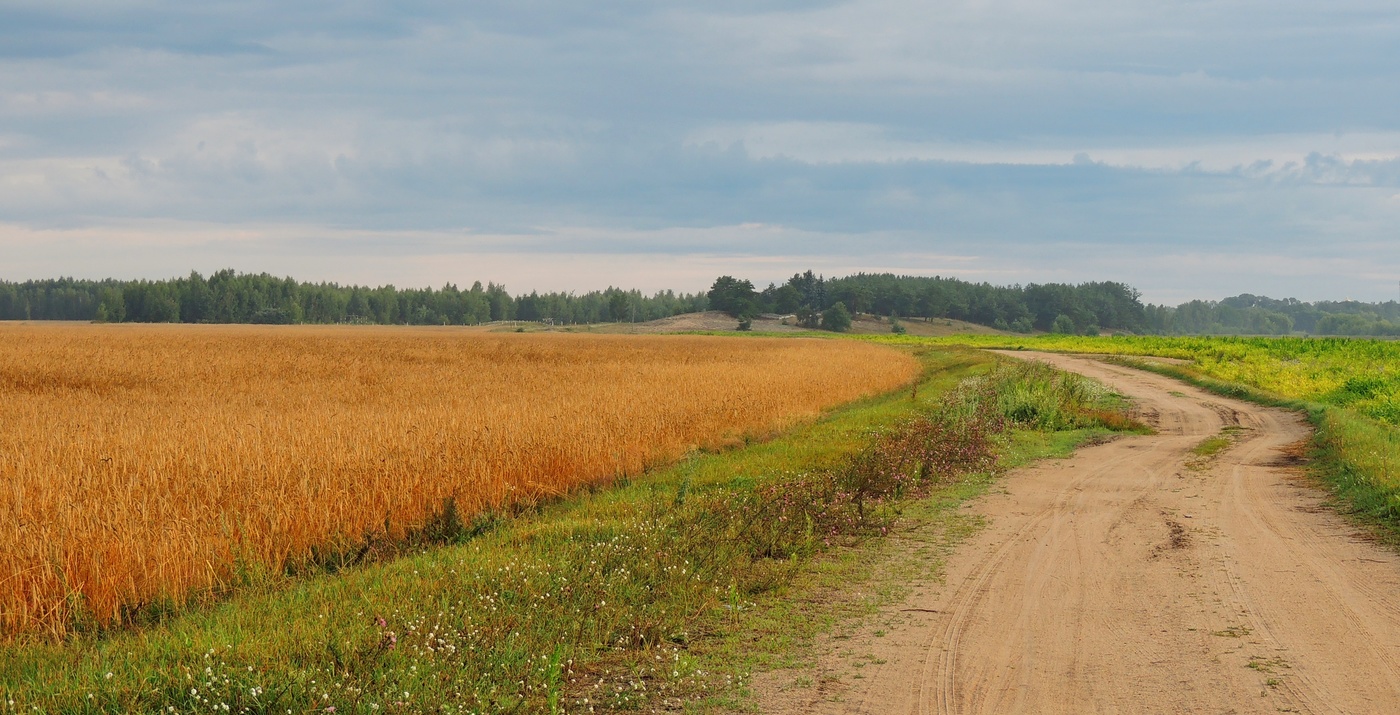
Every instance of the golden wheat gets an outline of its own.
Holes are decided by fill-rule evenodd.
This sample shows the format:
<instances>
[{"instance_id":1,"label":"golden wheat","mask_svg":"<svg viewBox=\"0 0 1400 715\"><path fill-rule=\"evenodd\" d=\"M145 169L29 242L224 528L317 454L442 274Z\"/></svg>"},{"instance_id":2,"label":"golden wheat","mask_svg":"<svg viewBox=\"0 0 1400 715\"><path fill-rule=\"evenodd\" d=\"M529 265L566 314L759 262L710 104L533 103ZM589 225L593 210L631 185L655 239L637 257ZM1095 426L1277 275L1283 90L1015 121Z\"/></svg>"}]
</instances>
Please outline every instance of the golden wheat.
<instances>
[{"instance_id":1,"label":"golden wheat","mask_svg":"<svg viewBox=\"0 0 1400 715\"><path fill-rule=\"evenodd\" d=\"M893 388L915 376L916 362L886 348L841 341L670 336L507 335L424 329L307 327L6 325L0 331L0 631L63 633L79 617L111 624L125 608L219 588L248 566L276 571L307 557L313 549L378 537L401 538L452 498L465 515L564 493L580 485L601 483L700 448L780 428L838 403Z\"/></svg>"}]
</instances>

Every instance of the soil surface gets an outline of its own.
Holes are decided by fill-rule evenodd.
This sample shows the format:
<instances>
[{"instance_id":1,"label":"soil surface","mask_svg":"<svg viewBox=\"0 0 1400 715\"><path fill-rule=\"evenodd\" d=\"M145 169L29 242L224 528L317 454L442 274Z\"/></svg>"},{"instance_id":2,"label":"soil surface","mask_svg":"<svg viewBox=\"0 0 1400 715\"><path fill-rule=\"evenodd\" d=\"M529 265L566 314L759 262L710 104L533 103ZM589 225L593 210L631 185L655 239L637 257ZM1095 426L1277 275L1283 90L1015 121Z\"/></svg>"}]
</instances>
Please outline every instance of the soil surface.
<instances>
[{"instance_id":1,"label":"soil surface","mask_svg":"<svg viewBox=\"0 0 1400 715\"><path fill-rule=\"evenodd\" d=\"M1310 429L1296 414L1212 395L1168 378L1072 356L1013 353L1097 378L1135 400L1143 418L1160 430L1158 435L1125 437L1011 473L968 509L984 516L988 525L948 555L942 578L914 584L908 599L887 608L879 625L822 646L816 669L763 674L754 679L761 713L1400 713L1400 558L1364 537L1321 503L1325 495L1303 482L1297 454ZM1191 449L1228 427L1234 445L1208 458L1195 455Z\"/></svg>"}]
</instances>

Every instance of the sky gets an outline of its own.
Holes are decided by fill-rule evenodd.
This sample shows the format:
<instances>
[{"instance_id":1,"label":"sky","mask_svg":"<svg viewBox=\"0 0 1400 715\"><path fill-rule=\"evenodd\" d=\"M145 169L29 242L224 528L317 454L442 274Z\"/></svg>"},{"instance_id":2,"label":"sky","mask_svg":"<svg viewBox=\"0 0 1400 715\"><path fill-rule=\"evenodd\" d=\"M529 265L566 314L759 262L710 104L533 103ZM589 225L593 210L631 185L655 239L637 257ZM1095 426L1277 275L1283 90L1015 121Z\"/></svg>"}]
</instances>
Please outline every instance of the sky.
<instances>
[{"instance_id":1,"label":"sky","mask_svg":"<svg viewBox=\"0 0 1400 715\"><path fill-rule=\"evenodd\" d=\"M885 271L1011 284L1116 280L1138 287L1146 301L1168 304L1247 293L1310 300L1400 299L1400 5L1391 0L707 0L511 0L360 2L0 0L0 278L159 278L230 268L321 281L414 287L494 281L512 290L705 289L721 273L750 279L760 287L806 269L829 275Z\"/></svg>"}]
</instances>

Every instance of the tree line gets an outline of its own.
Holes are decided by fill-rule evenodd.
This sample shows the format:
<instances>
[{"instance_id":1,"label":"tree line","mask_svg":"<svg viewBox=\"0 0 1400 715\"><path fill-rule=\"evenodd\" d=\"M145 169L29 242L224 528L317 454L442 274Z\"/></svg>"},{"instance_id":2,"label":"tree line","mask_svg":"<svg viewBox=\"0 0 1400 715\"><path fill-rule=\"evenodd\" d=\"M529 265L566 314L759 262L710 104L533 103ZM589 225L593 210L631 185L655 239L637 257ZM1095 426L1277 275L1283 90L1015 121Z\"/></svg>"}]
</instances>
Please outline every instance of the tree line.
<instances>
[{"instance_id":1,"label":"tree line","mask_svg":"<svg viewBox=\"0 0 1400 715\"><path fill-rule=\"evenodd\" d=\"M1176 306L1143 304L1138 290L1119 282L1088 282L1075 285L1054 283L1003 286L969 282L953 278L864 274L828 279L809 272L794 275L786 283L757 290L751 282L722 275L708 293L712 307L739 317L767 313L793 315L807 327L826 327L832 310L916 319L952 318L1014 332L1041 332L1076 334L1115 332L1158 334L1286 335L1299 333L1323 335L1400 336L1400 302L1368 303L1353 301L1308 302L1243 294L1219 301L1193 300Z\"/></svg>"},{"instance_id":2,"label":"tree line","mask_svg":"<svg viewBox=\"0 0 1400 715\"><path fill-rule=\"evenodd\" d=\"M466 290L449 283L441 288L403 289L388 285L375 288L324 283L299 282L293 279L223 270L206 277L194 271L188 277L154 281L82 280L68 278L19 282L0 281L0 320L67 320L119 322L253 323L274 324L307 323L349 323L437 325L468 325L507 320L537 321L564 324L652 320L707 309L707 298L702 294L679 294L667 290L648 296L639 291L614 288L582 294L554 292L510 295L502 285L475 283Z\"/></svg>"},{"instance_id":3,"label":"tree line","mask_svg":"<svg viewBox=\"0 0 1400 715\"><path fill-rule=\"evenodd\" d=\"M1104 331L1143 332L1146 328L1146 309L1137 290L1117 282L1091 282L1074 285L1052 283L1005 286L970 282L954 278L859 273L851 276L828 279L809 271L797 274L781 285L771 284L760 292L750 281L723 276L716 280L708 294L712 308L739 317L773 314L792 315L809 327L821 327L833 312L841 312L922 319L951 318L1017 332L1097 333Z\"/></svg>"},{"instance_id":4,"label":"tree line","mask_svg":"<svg viewBox=\"0 0 1400 715\"><path fill-rule=\"evenodd\" d=\"M1296 333L1324 335L1377 336L1400 336L1400 304L1395 301L1380 303L1366 303L1355 301L1329 301L1305 302L1294 299L1274 299L1247 293L1217 301L1194 300L1175 307L1161 306L1147 306L1149 331L1162 334L1205 334L1284 335Z\"/></svg>"},{"instance_id":5,"label":"tree line","mask_svg":"<svg viewBox=\"0 0 1400 715\"><path fill-rule=\"evenodd\" d=\"M687 294L666 290L651 295L614 287L582 294L556 292L511 295L502 284L476 282L464 290L451 283L440 288L412 288L347 286L223 270L206 277L194 271L184 278L150 281L56 279L19 282L0 281L0 320L70 320L116 322L341 323L469 325L508 320L537 321L556 324L645 321L710 309L724 311L743 321L764 314L792 315L805 327L845 330L854 315L865 313L904 319L957 319L1014 332L1280 335L1298 333L1329 335L1400 336L1400 303L1309 302L1244 294L1219 301L1192 301L1175 306L1142 304L1138 290L1118 282L1054 283L1001 286L952 278L863 273L830 279L807 271L759 290L749 280L721 275L706 293Z\"/></svg>"}]
</instances>

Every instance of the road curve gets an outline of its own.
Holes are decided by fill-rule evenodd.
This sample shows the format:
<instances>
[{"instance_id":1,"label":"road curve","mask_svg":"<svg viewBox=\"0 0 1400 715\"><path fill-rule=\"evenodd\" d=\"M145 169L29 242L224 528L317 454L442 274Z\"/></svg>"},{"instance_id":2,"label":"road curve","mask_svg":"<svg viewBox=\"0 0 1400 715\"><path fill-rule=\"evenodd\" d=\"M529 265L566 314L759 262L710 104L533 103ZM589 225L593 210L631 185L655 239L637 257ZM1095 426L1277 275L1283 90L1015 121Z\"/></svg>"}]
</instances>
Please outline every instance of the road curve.
<instances>
[{"instance_id":1,"label":"road curve","mask_svg":"<svg viewBox=\"0 0 1400 715\"><path fill-rule=\"evenodd\" d=\"M821 686L801 688L758 686L762 712L958 714L993 713L1400 713L1400 558L1366 540L1321 504L1323 494L1303 484L1289 448L1308 436L1308 426L1294 413L1215 396L1162 376L1066 355L1012 353L1096 378L1131 398L1159 435L1126 437L1011 473L973 507L989 525L949 555L941 581L914 585L914 597L889 609L907 616L892 633L865 634L823 656ZM1234 446L1202 464L1191 449L1230 424L1242 428ZM864 654L858 677L841 660L857 651Z\"/></svg>"}]
</instances>

